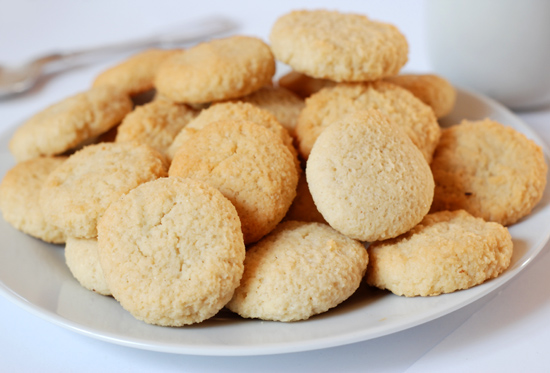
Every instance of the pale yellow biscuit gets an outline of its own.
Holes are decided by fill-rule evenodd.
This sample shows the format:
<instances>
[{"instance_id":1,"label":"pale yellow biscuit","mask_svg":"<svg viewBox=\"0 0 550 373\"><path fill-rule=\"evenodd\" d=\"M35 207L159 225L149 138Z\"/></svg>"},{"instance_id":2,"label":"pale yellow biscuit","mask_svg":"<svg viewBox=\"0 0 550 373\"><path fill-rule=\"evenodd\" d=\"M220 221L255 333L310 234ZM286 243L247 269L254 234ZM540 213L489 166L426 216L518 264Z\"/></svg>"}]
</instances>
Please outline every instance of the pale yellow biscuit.
<instances>
[{"instance_id":1,"label":"pale yellow biscuit","mask_svg":"<svg viewBox=\"0 0 550 373\"><path fill-rule=\"evenodd\" d=\"M100 86L111 85L125 92L129 95L134 96L153 89L154 87L154 80L159 65L167 58L175 53L180 52L178 50L149 49L133 55L124 61L104 71L97 76L93 82L93 86Z\"/></svg>"},{"instance_id":2,"label":"pale yellow biscuit","mask_svg":"<svg viewBox=\"0 0 550 373\"><path fill-rule=\"evenodd\" d=\"M97 236L96 224L98 220L110 204L121 196L142 183L167 175L167 165L163 157L151 147L141 144L126 142L124 143L104 143L88 146L73 154L59 167L54 170L48 177L40 193L40 204L46 219L63 230L67 236L79 238L92 238Z\"/></svg>"},{"instance_id":3,"label":"pale yellow biscuit","mask_svg":"<svg viewBox=\"0 0 550 373\"><path fill-rule=\"evenodd\" d=\"M305 104L303 99L302 99L291 91L281 87L265 86L246 96L237 99L240 101L249 103L266 110L274 115L277 120L283 127L287 129L290 135L294 137L295 128L298 117Z\"/></svg>"},{"instance_id":4,"label":"pale yellow biscuit","mask_svg":"<svg viewBox=\"0 0 550 373\"><path fill-rule=\"evenodd\" d=\"M176 153L169 170L170 177L175 176L187 177L205 181L220 190L235 206L241 220L245 243L248 244L256 241L275 228L285 215L295 196L298 176L295 159L287 148L273 132L252 122L242 121L223 121L210 124L197 133Z\"/></svg>"},{"instance_id":5,"label":"pale yellow biscuit","mask_svg":"<svg viewBox=\"0 0 550 373\"><path fill-rule=\"evenodd\" d=\"M165 100L156 100L146 104L135 108L134 111L127 115L117 129L116 142L129 141L134 141L147 144L163 154L167 153L169 147L173 142L178 133L193 119L198 115L197 111L185 105L175 103Z\"/></svg>"},{"instance_id":6,"label":"pale yellow biscuit","mask_svg":"<svg viewBox=\"0 0 550 373\"><path fill-rule=\"evenodd\" d=\"M407 136L376 110L356 112L329 126L317 139L307 163L306 175L311 194L319 211L331 226L349 237L363 241L374 241L394 237L407 231L419 223L428 212L433 199L434 183L430 168L420 152Z\"/></svg>"},{"instance_id":7,"label":"pale yellow biscuit","mask_svg":"<svg viewBox=\"0 0 550 373\"><path fill-rule=\"evenodd\" d=\"M128 95L110 86L96 87L65 99L36 114L16 130L9 143L9 148L17 161L21 161L44 155L56 155L61 154L107 131L119 123L132 109L132 103Z\"/></svg>"},{"instance_id":8,"label":"pale yellow biscuit","mask_svg":"<svg viewBox=\"0 0 550 373\"><path fill-rule=\"evenodd\" d=\"M403 65L407 62L408 46L406 38L395 26L371 20L363 15L323 10L302 10L291 12L280 17L272 27L270 35L271 47L276 58L289 65L295 70L316 78L328 79L340 82L347 81L370 81L397 74Z\"/></svg>"},{"instance_id":9,"label":"pale yellow biscuit","mask_svg":"<svg viewBox=\"0 0 550 373\"><path fill-rule=\"evenodd\" d=\"M331 87L337 84L335 81L310 77L302 73L296 71L292 71L282 76L278 81L278 85L293 92L304 99L326 87Z\"/></svg>"},{"instance_id":10,"label":"pale yellow biscuit","mask_svg":"<svg viewBox=\"0 0 550 373\"><path fill-rule=\"evenodd\" d=\"M433 74L402 74L384 79L389 82L400 86L408 90L423 102L432 108L437 118L441 118L449 114L453 110L456 100L456 91L453 85L447 80L441 76Z\"/></svg>"},{"instance_id":11,"label":"pale yellow biscuit","mask_svg":"<svg viewBox=\"0 0 550 373\"><path fill-rule=\"evenodd\" d=\"M98 243L97 238L83 239L68 237L66 241L65 250L65 260L68 267L75 279L85 288L103 295L112 295L107 284L100 264L98 250Z\"/></svg>"},{"instance_id":12,"label":"pale yellow biscuit","mask_svg":"<svg viewBox=\"0 0 550 373\"><path fill-rule=\"evenodd\" d=\"M431 166L436 185L432 211L463 209L475 216L504 225L510 225L529 214L542 197L545 188L548 168L541 147L514 129L489 119L478 121L464 121L460 124L444 129Z\"/></svg>"},{"instance_id":13,"label":"pale yellow biscuit","mask_svg":"<svg viewBox=\"0 0 550 373\"><path fill-rule=\"evenodd\" d=\"M272 233L248 249L245 260L245 269L241 283L227 307L243 317L289 322L308 319L312 316L326 311L338 305L354 293L360 284L368 264L368 253L362 244L343 235L324 224L289 221L279 225Z\"/></svg>"},{"instance_id":14,"label":"pale yellow biscuit","mask_svg":"<svg viewBox=\"0 0 550 373\"><path fill-rule=\"evenodd\" d=\"M180 326L200 322L213 316L230 300L242 276L245 248L238 215L230 201L214 188L196 180L176 178L161 178L138 186L111 205L100 220L98 227L99 257L109 287L114 297L135 317L148 323L169 326Z\"/></svg>"},{"instance_id":15,"label":"pale yellow biscuit","mask_svg":"<svg viewBox=\"0 0 550 373\"><path fill-rule=\"evenodd\" d=\"M444 211L427 215L421 223L408 232L396 238L371 244L368 249L370 259L366 277L368 284L408 297L419 296L432 296L470 288L500 275L509 266L513 250L513 242L507 229L498 223L486 222L480 218L475 218L462 209L454 211Z\"/></svg>"},{"instance_id":16,"label":"pale yellow biscuit","mask_svg":"<svg viewBox=\"0 0 550 373\"><path fill-rule=\"evenodd\" d=\"M297 152L293 145L293 140L286 129L278 122L274 115L268 111L248 103L238 102L227 102L215 104L200 112L198 116L188 123L176 136L174 140L168 149L167 156L171 159L174 157L178 149L196 133L209 124L220 121L250 121L267 128L275 134L289 149L294 156L297 157Z\"/></svg>"},{"instance_id":17,"label":"pale yellow biscuit","mask_svg":"<svg viewBox=\"0 0 550 373\"><path fill-rule=\"evenodd\" d=\"M299 151L304 160L308 157L312 147L320 133L328 126L347 114L359 110L377 109L395 125L408 135L414 144L420 149L426 160L430 163L435 148L439 140L440 134L440 128L433 111L430 107L422 102L406 89L387 82L380 81L371 83L343 84L321 90L306 100L306 106L299 116L296 131L299 144Z\"/></svg>"},{"instance_id":18,"label":"pale yellow biscuit","mask_svg":"<svg viewBox=\"0 0 550 373\"><path fill-rule=\"evenodd\" d=\"M65 233L50 222L43 214L39 202L40 191L46 181L48 175L65 161L66 157L38 157L17 164L8 171L0 184L0 209L5 220L18 230L44 241L58 244L65 242Z\"/></svg>"},{"instance_id":19,"label":"pale yellow biscuit","mask_svg":"<svg viewBox=\"0 0 550 373\"><path fill-rule=\"evenodd\" d=\"M159 92L176 102L198 104L235 98L246 95L270 83L275 71L275 62L269 47L261 39L245 36L234 36L226 38L207 41L170 57L159 67L155 81L155 86Z\"/></svg>"}]
</instances>

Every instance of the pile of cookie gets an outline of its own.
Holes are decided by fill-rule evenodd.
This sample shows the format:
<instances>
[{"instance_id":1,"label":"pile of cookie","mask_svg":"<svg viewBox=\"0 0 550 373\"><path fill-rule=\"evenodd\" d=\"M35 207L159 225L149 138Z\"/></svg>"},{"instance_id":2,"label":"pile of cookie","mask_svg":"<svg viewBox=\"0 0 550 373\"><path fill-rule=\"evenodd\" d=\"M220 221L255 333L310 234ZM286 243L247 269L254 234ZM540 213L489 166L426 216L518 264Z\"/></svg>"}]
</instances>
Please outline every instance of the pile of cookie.
<instances>
[{"instance_id":1,"label":"pile of cookie","mask_svg":"<svg viewBox=\"0 0 550 373\"><path fill-rule=\"evenodd\" d=\"M147 50L101 73L88 90L66 99L33 116L16 131L8 145L17 162L0 183L0 206L5 220L23 232L47 242L65 245L66 263L76 279L86 288L113 297L135 317L148 323L171 326L193 324L208 319L225 307L245 318L284 321L304 320L336 306L351 296L363 282L405 296L431 296L466 289L498 276L509 266L514 246L507 227L528 215L541 198L546 184L547 167L541 148L514 129L491 120L467 121L442 130L437 120L452 111L457 92L444 78L434 75L398 74L407 61L408 42L395 26L360 15L321 10L303 10L282 15L271 28L270 45L254 37L236 36L208 41L185 50ZM274 83L275 58L293 69Z\"/></svg>"}]
</instances>

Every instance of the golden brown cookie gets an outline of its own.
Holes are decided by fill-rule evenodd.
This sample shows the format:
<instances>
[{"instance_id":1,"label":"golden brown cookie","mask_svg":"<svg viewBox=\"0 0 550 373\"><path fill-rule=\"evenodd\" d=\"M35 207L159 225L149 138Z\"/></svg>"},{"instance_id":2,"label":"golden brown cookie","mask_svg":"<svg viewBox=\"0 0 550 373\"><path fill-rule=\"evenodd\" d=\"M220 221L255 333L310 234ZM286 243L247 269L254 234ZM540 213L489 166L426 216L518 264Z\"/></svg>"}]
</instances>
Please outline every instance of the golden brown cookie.
<instances>
[{"instance_id":1,"label":"golden brown cookie","mask_svg":"<svg viewBox=\"0 0 550 373\"><path fill-rule=\"evenodd\" d=\"M429 166L418 149L400 128L392 124L381 114L375 110L355 112L326 128L317 139L307 163L306 176L311 194L319 211L332 227L351 238L363 241L375 241L395 237L407 231L420 222L430 209L434 191L434 182Z\"/></svg>"},{"instance_id":2,"label":"golden brown cookie","mask_svg":"<svg viewBox=\"0 0 550 373\"><path fill-rule=\"evenodd\" d=\"M7 172L0 184L0 209L5 220L14 227L19 230L34 237L44 241L58 244L65 242L65 233L50 222L43 214L39 202L40 191L46 181L48 175L65 161L66 157L39 157L18 163Z\"/></svg>"},{"instance_id":3,"label":"golden brown cookie","mask_svg":"<svg viewBox=\"0 0 550 373\"><path fill-rule=\"evenodd\" d=\"M478 121L464 121L458 125L444 129L431 166L436 185L432 211L464 209L475 216L504 225L510 225L529 214L542 197L546 185L547 167L542 149L536 144L514 129L489 119Z\"/></svg>"},{"instance_id":4,"label":"golden brown cookie","mask_svg":"<svg viewBox=\"0 0 550 373\"><path fill-rule=\"evenodd\" d=\"M296 131L299 144L299 151L304 160L308 157L312 147L320 133L328 126L347 114L359 110L376 109L386 116L394 124L407 134L416 146L420 149L426 160L430 163L433 152L439 140L440 128L432 109L422 102L406 89L384 81L372 82L374 83L339 84L333 87L323 89L306 100L306 106L299 116Z\"/></svg>"},{"instance_id":5,"label":"golden brown cookie","mask_svg":"<svg viewBox=\"0 0 550 373\"><path fill-rule=\"evenodd\" d=\"M238 215L230 201L214 188L196 180L176 178L161 178L141 185L113 203L107 210L98 224L99 257L109 287L114 297L135 317L148 323L169 326L180 326L200 322L213 316L230 300L242 276L245 248Z\"/></svg>"},{"instance_id":6,"label":"golden brown cookie","mask_svg":"<svg viewBox=\"0 0 550 373\"><path fill-rule=\"evenodd\" d=\"M78 238L92 238L97 236L96 224L98 220L110 204L121 196L142 183L167 175L167 165L163 157L151 147L143 144L125 142L123 143L103 143L95 145L90 145L73 154L59 167L50 174L45 182L40 194L40 204L46 219L63 230L67 236Z\"/></svg>"},{"instance_id":7,"label":"golden brown cookie","mask_svg":"<svg viewBox=\"0 0 550 373\"><path fill-rule=\"evenodd\" d=\"M176 102L198 104L235 98L246 95L271 82L272 77L275 71L275 62L269 47L261 40L253 37L243 36L233 36L227 38L208 41L176 54L169 58L159 67L155 81L158 92Z\"/></svg>"},{"instance_id":8,"label":"golden brown cookie","mask_svg":"<svg viewBox=\"0 0 550 373\"><path fill-rule=\"evenodd\" d=\"M93 83L93 87L100 86L111 85L125 92L129 95L134 96L153 89L154 87L154 79L159 65L168 57L180 50L149 49L138 53L130 57L124 61L104 71L97 76Z\"/></svg>"},{"instance_id":9,"label":"golden brown cookie","mask_svg":"<svg viewBox=\"0 0 550 373\"><path fill-rule=\"evenodd\" d=\"M343 235L324 224L288 221L281 224L270 234L247 250L245 261L245 269L241 283L227 307L243 317L289 322L307 319L312 316L326 311L338 305L354 293L360 284L368 264L368 253L362 244Z\"/></svg>"},{"instance_id":10,"label":"golden brown cookie","mask_svg":"<svg viewBox=\"0 0 550 373\"><path fill-rule=\"evenodd\" d=\"M289 149L294 156L297 157L297 152L293 145L293 141L287 130L278 122L274 115L267 111L251 104L237 101L238 102L228 102L215 104L200 112L198 116L188 123L178 134L168 149L167 155L171 160L180 147L196 133L211 123L221 121L250 121L267 128L275 134Z\"/></svg>"},{"instance_id":11,"label":"golden brown cookie","mask_svg":"<svg viewBox=\"0 0 550 373\"><path fill-rule=\"evenodd\" d=\"M83 239L68 237L66 241L65 250L65 260L68 267L75 279L85 288L103 295L112 295L107 284L99 261L98 244L97 238Z\"/></svg>"},{"instance_id":12,"label":"golden brown cookie","mask_svg":"<svg viewBox=\"0 0 550 373\"><path fill-rule=\"evenodd\" d=\"M328 224L316 207L310 192L305 173L301 172L297 187L296 196L293 201L293 202L283 220L289 220L309 222L315 222Z\"/></svg>"},{"instance_id":13,"label":"golden brown cookie","mask_svg":"<svg viewBox=\"0 0 550 373\"><path fill-rule=\"evenodd\" d=\"M453 85L447 80L439 75L431 74L402 74L384 79L391 83L401 86L409 91L423 102L432 108L437 118L441 118L450 113L454 107L456 99L456 91Z\"/></svg>"},{"instance_id":14,"label":"golden brown cookie","mask_svg":"<svg viewBox=\"0 0 550 373\"><path fill-rule=\"evenodd\" d=\"M273 132L252 122L242 121L223 121L210 124L198 132L176 153L169 170L170 177L174 176L187 177L204 181L220 190L235 206L241 220L245 244L255 242L275 228L285 215L295 196L298 177L295 159L287 148Z\"/></svg>"},{"instance_id":15,"label":"golden brown cookie","mask_svg":"<svg viewBox=\"0 0 550 373\"><path fill-rule=\"evenodd\" d=\"M273 114L279 123L288 131L291 136L294 136L295 128L298 117L305 104L301 98L292 92L282 87L265 86L246 96L236 99L239 101L250 103Z\"/></svg>"},{"instance_id":16,"label":"golden brown cookie","mask_svg":"<svg viewBox=\"0 0 550 373\"><path fill-rule=\"evenodd\" d=\"M292 71L282 76L278 81L278 85L293 92L304 99L326 87L331 87L337 84L335 81L310 77L302 73L296 71Z\"/></svg>"},{"instance_id":17,"label":"golden brown cookie","mask_svg":"<svg viewBox=\"0 0 550 373\"><path fill-rule=\"evenodd\" d=\"M313 77L345 82L372 81L397 74L403 65L407 62L408 46L406 38L395 26L371 20L363 15L323 10L301 10L288 13L279 18L272 27L270 35L271 47L276 58L289 65L295 70Z\"/></svg>"},{"instance_id":18,"label":"golden brown cookie","mask_svg":"<svg viewBox=\"0 0 550 373\"><path fill-rule=\"evenodd\" d=\"M134 141L150 145L162 154L166 154L170 145L172 144L177 134L193 119L199 114L196 111L186 105L174 103L166 100L156 100L146 104L135 108L135 110L126 116L120 125L118 126L116 140L117 142L128 141Z\"/></svg>"},{"instance_id":19,"label":"golden brown cookie","mask_svg":"<svg viewBox=\"0 0 550 373\"><path fill-rule=\"evenodd\" d=\"M59 102L34 115L20 127L16 131L9 143L9 148L17 161L21 161L44 155L56 155L61 154L107 131L119 123L132 109L132 103L128 95L110 86L92 88L85 92L74 95Z\"/></svg>"},{"instance_id":20,"label":"golden brown cookie","mask_svg":"<svg viewBox=\"0 0 550 373\"><path fill-rule=\"evenodd\" d=\"M513 242L507 229L498 223L486 222L480 218L475 218L462 209L454 211L444 211L427 215L421 223L408 232L391 240L376 242L369 246L369 264L366 277L368 284L408 297L419 296L432 296L470 288L498 276L509 266L513 250Z\"/></svg>"}]
</instances>

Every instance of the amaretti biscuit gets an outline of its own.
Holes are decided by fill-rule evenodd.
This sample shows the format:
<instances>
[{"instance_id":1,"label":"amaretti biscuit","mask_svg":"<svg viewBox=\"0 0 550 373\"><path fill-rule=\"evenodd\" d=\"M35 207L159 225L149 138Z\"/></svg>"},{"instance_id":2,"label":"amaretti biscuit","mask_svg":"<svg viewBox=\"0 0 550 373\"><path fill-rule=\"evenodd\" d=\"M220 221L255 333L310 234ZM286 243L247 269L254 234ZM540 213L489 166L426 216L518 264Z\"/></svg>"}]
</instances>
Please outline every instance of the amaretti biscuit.
<instances>
[{"instance_id":1,"label":"amaretti biscuit","mask_svg":"<svg viewBox=\"0 0 550 373\"><path fill-rule=\"evenodd\" d=\"M97 238L84 239L68 237L66 241L65 250L65 259L67 266L75 278L83 287L87 289L103 295L112 295L107 284L105 278L99 259L98 244Z\"/></svg>"}]
</instances>

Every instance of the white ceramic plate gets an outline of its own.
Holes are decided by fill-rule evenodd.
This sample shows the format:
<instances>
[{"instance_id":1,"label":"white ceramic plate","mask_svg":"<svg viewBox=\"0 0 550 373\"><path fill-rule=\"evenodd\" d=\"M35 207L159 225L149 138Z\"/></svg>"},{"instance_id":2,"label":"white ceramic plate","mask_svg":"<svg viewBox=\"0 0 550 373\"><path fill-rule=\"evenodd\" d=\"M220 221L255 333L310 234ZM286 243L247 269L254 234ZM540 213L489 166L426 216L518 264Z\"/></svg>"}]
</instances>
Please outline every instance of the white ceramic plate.
<instances>
[{"instance_id":1,"label":"white ceramic plate","mask_svg":"<svg viewBox=\"0 0 550 373\"><path fill-rule=\"evenodd\" d=\"M2 220L0 224L1 247L0 252L0 294L27 310L53 323L82 334L109 342L142 349L193 355L258 355L313 350L367 340L400 331L435 319L467 305L498 288L518 274L541 250L549 238L550 198L549 185L542 200L529 217L509 228L514 239L514 254L509 269L500 277L468 290L430 298L405 298L362 286L350 299L331 311L302 322L284 323L240 319L224 309L217 317L200 324L179 328L151 326L137 320L121 308L113 298L101 296L84 289L74 280L64 262L63 247L47 244L18 232ZM484 97L460 90L455 111L443 121L447 124L459 123L462 119L480 119L488 117L515 128L541 145L541 140L520 119L498 104ZM0 176L14 164L6 148L10 134L4 134L0 140Z\"/></svg>"}]
</instances>

